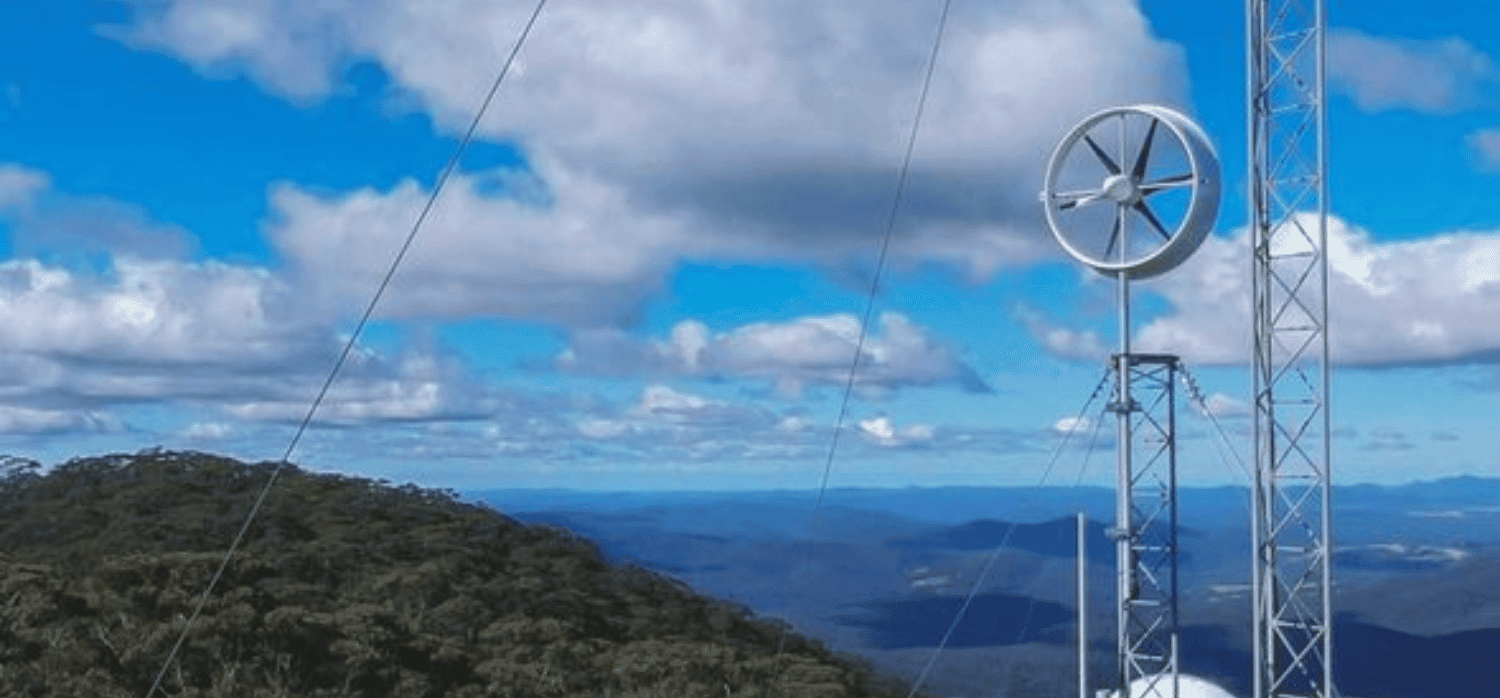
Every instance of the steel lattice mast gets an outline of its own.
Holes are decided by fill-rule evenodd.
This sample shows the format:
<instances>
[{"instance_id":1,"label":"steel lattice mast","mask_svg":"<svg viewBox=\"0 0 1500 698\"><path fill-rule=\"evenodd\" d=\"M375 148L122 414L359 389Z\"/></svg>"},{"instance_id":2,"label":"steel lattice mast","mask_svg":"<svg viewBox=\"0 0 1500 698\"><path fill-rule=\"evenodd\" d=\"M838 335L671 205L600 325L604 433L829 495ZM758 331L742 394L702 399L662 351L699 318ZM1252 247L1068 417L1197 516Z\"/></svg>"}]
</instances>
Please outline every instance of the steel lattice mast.
<instances>
[{"instance_id":1,"label":"steel lattice mast","mask_svg":"<svg viewBox=\"0 0 1500 698\"><path fill-rule=\"evenodd\" d=\"M1325 5L1323 0L1247 0L1249 195L1252 248L1254 443L1255 474L1253 509L1254 697L1300 696L1332 697L1330 446L1327 249L1327 201L1324 54Z\"/></svg>"},{"instance_id":2,"label":"steel lattice mast","mask_svg":"<svg viewBox=\"0 0 1500 698\"><path fill-rule=\"evenodd\" d=\"M1137 681L1141 698L1176 698L1178 694L1178 572L1175 386L1180 364L1177 355L1121 353L1111 359L1115 390L1109 408L1118 418L1117 524L1110 532L1117 544L1117 647L1119 696L1126 696Z\"/></svg>"}]
</instances>

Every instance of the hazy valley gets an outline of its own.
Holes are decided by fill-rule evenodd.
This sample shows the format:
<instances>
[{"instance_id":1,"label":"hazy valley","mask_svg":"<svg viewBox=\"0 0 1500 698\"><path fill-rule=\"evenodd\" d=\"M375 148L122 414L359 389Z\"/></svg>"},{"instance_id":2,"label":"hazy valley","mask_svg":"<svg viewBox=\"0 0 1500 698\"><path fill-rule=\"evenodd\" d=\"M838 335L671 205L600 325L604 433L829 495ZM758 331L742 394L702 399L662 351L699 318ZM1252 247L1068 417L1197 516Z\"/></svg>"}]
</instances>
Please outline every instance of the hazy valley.
<instances>
[{"instance_id":1,"label":"hazy valley","mask_svg":"<svg viewBox=\"0 0 1500 698\"><path fill-rule=\"evenodd\" d=\"M663 493L591 493L560 490L507 490L466 493L524 520L561 525L598 541L607 555L671 574L706 593L744 603L761 615L786 616L800 629L910 679L926 664L971 587L989 564L974 600L933 669L927 687L943 695L998 696L1052 688L1073 681L1075 511L1088 515L1094 681L1105 682L1111 669L1113 550L1103 530L1112 517L1112 492L1101 488L910 488L901 490L832 490L817 508L811 492ZM1336 674L1343 694L1365 698L1469 695L1500 680L1493 661L1500 647L1500 480L1453 478L1398 487L1356 486L1335 488ZM1185 488L1181 493L1181 608L1184 666L1243 695L1248 687L1248 493L1241 488Z\"/></svg>"}]
</instances>

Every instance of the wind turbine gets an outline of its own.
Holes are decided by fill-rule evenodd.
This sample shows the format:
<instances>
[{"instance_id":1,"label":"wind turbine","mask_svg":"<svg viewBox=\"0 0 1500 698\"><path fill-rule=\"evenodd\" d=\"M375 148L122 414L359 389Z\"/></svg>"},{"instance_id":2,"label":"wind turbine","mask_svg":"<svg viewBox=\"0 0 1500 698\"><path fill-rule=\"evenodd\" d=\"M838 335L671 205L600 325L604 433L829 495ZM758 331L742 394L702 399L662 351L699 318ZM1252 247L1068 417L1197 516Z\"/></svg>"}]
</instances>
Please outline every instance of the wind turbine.
<instances>
[{"instance_id":1,"label":"wind turbine","mask_svg":"<svg viewBox=\"0 0 1500 698\"><path fill-rule=\"evenodd\" d=\"M1205 132L1185 115L1161 105L1139 105L1106 109L1084 119L1061 140L1048 165L1042 198L1049 228L1060 245L1079 262L1116 280L1120 350L1110 359L1114 392L1109 408L1116 416L1117 442L1116 522L1110 532L1116 543L1117 682L1122 695L1177 698L1179 692L1175 390L1179 361L1176 355L1133 353L1131 343L1130 282L1159 275L1179 266L1202 244L1216 220L1220 198L1220 169L1215 151ZM1080 647L1086 642L1080 590ZM1088 693L1080 657L1080 697Z\"/></svg>"}]
</instances>

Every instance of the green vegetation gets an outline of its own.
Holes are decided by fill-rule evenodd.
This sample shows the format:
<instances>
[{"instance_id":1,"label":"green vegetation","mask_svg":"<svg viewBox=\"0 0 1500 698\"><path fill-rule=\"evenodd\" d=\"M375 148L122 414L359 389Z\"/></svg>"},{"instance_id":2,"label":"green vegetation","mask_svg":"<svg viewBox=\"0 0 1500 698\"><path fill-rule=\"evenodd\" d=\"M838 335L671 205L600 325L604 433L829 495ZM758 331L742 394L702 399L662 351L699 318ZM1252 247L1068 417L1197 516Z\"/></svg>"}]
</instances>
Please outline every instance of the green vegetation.
<instances>
[{"instance_id":1,"label":"green vegetation","mask_svg":"<svg viewBox=\"0 0 1500 698\"><path fill-rule=\"evenodd\" d=\"M902 685L872 675L867 667L729 603L697 595L682 583L639 568L608 566L592 543L559 529L521 524L488 508L459 502L453 493L307 471L286 466L162 681L165 695L187 697L377 696L632 697L783 696L793 698L905 695ZM36 462L0 459L0 696L144 697L276 464L248 464L204 453L148 452L71 460L40 476Z\"/></svg>"}]
</instances>

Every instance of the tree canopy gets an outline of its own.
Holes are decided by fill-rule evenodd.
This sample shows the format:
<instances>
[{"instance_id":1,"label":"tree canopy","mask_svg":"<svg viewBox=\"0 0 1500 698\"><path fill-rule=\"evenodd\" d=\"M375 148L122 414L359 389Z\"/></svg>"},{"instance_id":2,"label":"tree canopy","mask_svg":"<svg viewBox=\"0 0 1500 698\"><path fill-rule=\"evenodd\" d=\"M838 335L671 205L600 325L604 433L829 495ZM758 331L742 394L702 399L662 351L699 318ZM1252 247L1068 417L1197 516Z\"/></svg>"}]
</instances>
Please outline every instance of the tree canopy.
<instances>
[{"instance_id":1,"label":"tree canopy","mask_svg":"<svg viewBox=\"0 0 1500 698\"><path fill-rule=\"evenodd\" d=\"M906 695L904 686L738 605L700 595L679 581L638 567L610 565L591 542L560 528L523 524L487 507L461 502L454 493L305 470L285 465L166 673L160 694L186 698L328 696L629 698L690 696L844 698ZM37 464L17 458L0 459L0 695L68 698L145 696L277 463L249 464L201 452L148 452L73 459L40 475Z\"/></svg>"}]
</instances>

